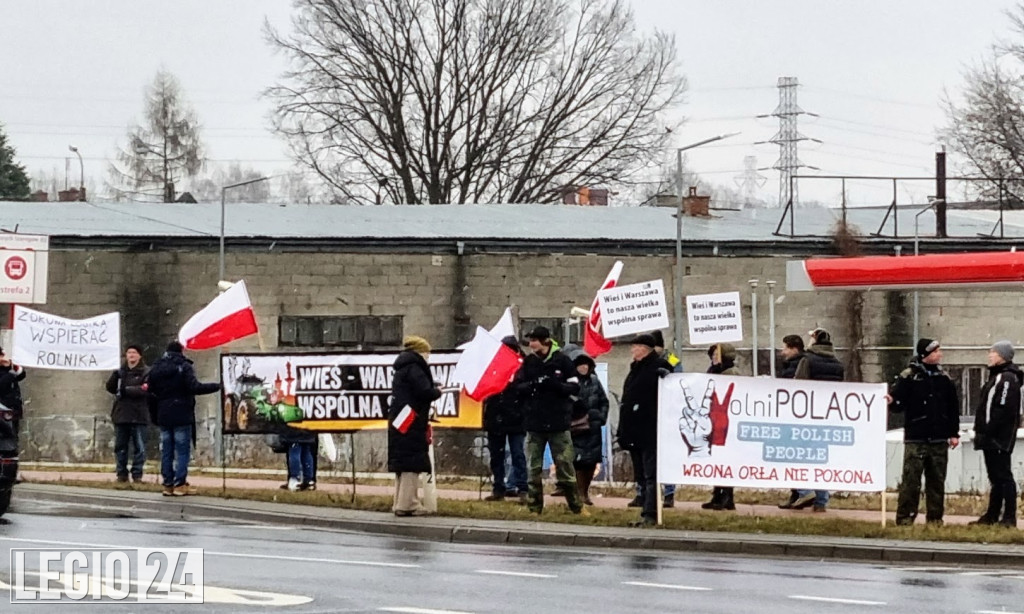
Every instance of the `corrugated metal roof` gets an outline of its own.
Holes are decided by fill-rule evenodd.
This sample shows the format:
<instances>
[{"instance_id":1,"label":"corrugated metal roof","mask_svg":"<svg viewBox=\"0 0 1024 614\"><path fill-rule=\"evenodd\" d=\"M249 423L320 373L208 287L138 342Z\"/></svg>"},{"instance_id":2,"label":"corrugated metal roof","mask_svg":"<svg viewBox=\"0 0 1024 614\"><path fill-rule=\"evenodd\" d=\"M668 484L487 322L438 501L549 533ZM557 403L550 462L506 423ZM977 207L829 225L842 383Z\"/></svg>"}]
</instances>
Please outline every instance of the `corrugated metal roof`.
<instances>
[{"instance_id":1,"label":"corrugated metal roof","mask_svg":"<svg viewBox=\"0 0 1024 614\"><path fill-rule=\"evenodd\" d=\"M591 207L531 204L387 206L228 204L225 236L235 238L262 237L284 239L346 239L369 238L394 239L498 239L662 241L675 239L676 227L673 207ZM220 230L220 207L216 204L64 203L1 202L0 226L8 231L74 237L218 237ZM713 218L685 217L683 236L688 241L779 241L774 235L782 210L713 211ZM841 214L837 209L811 208L796 210L794 229L797 236L827 236ZM948 231L951 236L971 237L992 232L995 212L949 211ZM848 209L848 220L864 234L876 232L884 216L884 208ZM1007 237L1024 237L1024 212L1007 212L1004 232ZM902 207L899 222L900 236L913 236L915 208ZM920 216L922 237L934 232L934 217L931 213ZM884 231L891 234L891 218ZM787 220L782 233L790 229Z\"/></svg>"}]
</instances>

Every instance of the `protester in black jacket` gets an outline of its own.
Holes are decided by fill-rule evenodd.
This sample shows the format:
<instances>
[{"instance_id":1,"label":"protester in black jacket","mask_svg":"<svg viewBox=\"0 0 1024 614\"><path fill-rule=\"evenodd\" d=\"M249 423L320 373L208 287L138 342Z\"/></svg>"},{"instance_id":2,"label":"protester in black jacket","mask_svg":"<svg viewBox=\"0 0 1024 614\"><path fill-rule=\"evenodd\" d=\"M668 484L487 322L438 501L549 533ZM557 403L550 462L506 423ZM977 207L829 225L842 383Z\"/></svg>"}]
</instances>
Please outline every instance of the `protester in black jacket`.
<instances>
[{"instance_id":1,"label":"protester in black jacket","mask_svg":"<svg viewBox=\"0 0 1024 614\"><path fill-rule=\"evenodd\" d=\"M560 351L558 343L550 338L550 331L541 325L527 335L532 353L528 354L513 382L524 403L525 425L527 431L528 507L534 513L541 514L544 506L542 475L543 460L545 447L550 446L552 460L555 467L557 487L564 495L572 513L584 513L582 500L578 492L573 461L574 457L570 433L573 399L579 392L579 382L572 361Z\"/></svg>"},{"instance_id":2,"label":"protester in black jacket","mask_svg":"<svg viewBox=\"0 0 1024 614\"><path fill-rule=\"evenodd\" d=\"M573 419L570 429L575 455L573 464L576 472L578 489L585 505L593 505L589 495L589 489L595 475L597 466L603 459L603 447L602 428L607 422L609 406L608 397L596 373L596 365L593 359L581 349L577 348L573 351L567 352L572 358L580 381L580 393L574 405Z\"/></svg>"},{"instance_id":3,"label":"protester in black jacket","mask_svg":"<svg viewBox=\"0 0 1024 614\"><path fill-rule=\"evenodd\" d=\"M803 358L798 364L794 378L804 380L843 382L845 378L845 370L843 365L836 355L830 334L826 329L818 328L809 333L811 344ZM813 512L825 513L827 505L831 494L826 490L799 490L797 500L791 505L792 509L803 509L809 506L813 506Z\"/></svg>"},{"instance_id":4,"label":"protester in black jacket","mask_svg":"<svg viewBox=\"0 0 1024 614\"><path fill-rule=\"evenodd\" d=\"M635 524L649 525L655 524L657 519L656 505L658 496L656 481L658 400L660 377L671 372L672 367L655 353L655 340L652 335L642 334L631 341L630 349L633 360L625 380L620 405L620 416L617 434L620 447L629 451L634 469L634 480L644 485L641 506L641 520Z\"/></svg>"},{"instance_id":5,"label":"protester in black jacket","mask_svg":"<svg viewBox=\"0 0 1024 614\"><path fill-rule=\"evenodd\" d=\"M1016 527L1017 489L1012 470L1011 459L1021 421L1021 387L1024 382L1024 374L1012 361L1015 351L1010 341L1000 341L993 345L988 354L989 379L980 392L980 401L976 414L974 444L976 449L982 451L991 486L989 506L985 514L971 524L1002 524L1009 527Z\"/></svg>"},{"instance_id":6,"label":"protester in black jacket","mask_svg":"<svg viewBox=\"0 0 1024 614\"><path fill-rule=\"evenodd\" d=\"M925 479L927 522L937 524L942 522L944 511L945 482L947 473L948 450L959 445L959 428L960 400L954 383L941 368L942 350L938 341L923 337L917 342L915 359L896 378L890 392L890 410L905 414L903 472L900 487L896 518L897 525L910 525L914 523L919 508L922 473Z\"/></svg>"},{"instance_id":7,"label":"protester in black jacket","mask_svg":"<svg viewBox=\"0 0 1024 614\"><path fill-rule=\"evenodd\" d=\"M500 392L484 400L483 405L483 425L486 432L490 459L490 467L493 477L492 494L485 498L486 501L500 501L507 497L519 497L525 504L527 495L527 475L525 449L525 432L522 400L516 386L508 385ZM502 339L502 343L521 356L522 351L516 336L508 336ZM511 470L506 477L506 441L511 458Z\"/></svg>"},{"instance_id":8,"label":"protester in black jacket","mask_svg":"<svg viewBox=\"0 0 1024 614\"><path fill-rule=\"evenodd\" d=\"M19 365L14 364L0 347L0 404L11 410L14 416L12 423L16 435L20 429L20 422L23 418L23 402L19 383L25 379L26 371Z\"/></svg>"},{"instance_id":9,"label":"protester in black jacket","mask_svg":"<svg viewBox=\"0 0 1024 614\"><path fill-rule=\"evenodd\" d=\"M133 448L131 468L131 479L136 482L142 481L146 456L146 432L149 421L149 413L148 394L144 385L145 377L148 371L139 346L129 344L125 353L125 361L119 369L112 372L106 382L106 390L115 397L111 414L111 418L115 431L115 474L118 482L127 482L129 478L128 458L129 448Z\"/></svg>"},{"instance_id":10,"label":"protester in black jacket","mask_svg":"<svg viewBox=\"0 0 1024 614\"><path fill-rule=\"evenodd\" d=\"M427 340L417 336L408 336L403 341L404 350L395 360L391 403L388 412L388 470L396 474L396 488L394 512L398 516L421 516L429 513L423 506L418 494L420 473L430 473L432 469L429 457L430 431L429 421L432 402L441 396L441 386L434 383L427 361L431 348Z\"/></svg>"},{"instance_id":11,"label":"protester in black jacket","mask_svg":"<svg viewBox=\"0 0 1024 614\"><path fill-rule=\"evenodd\" d=\"M798 366L805 356L804 343L802 337L790 334L783 338L783 346L779 353L782 360L781 370L778 373L777 377L781 379L794 379ZM792 489L788 500L777 506L781 509L791 509L793 505L799 497L799 490Z\"/></svg>"},{"instance_id":12,"label":"protester in black jacket","mask_svg":"<svg viewBox=\"0 0 1024 614\"><path fill-rule=\"evenodd\" d=\"M157 423L161 430L161 444L163 491L164 496L179 496L195 494L195 490L187 482L188 471L191 455L191 449L196 437L195 396L214 393L220 390L220 383L201 383L196 377L192 361L183 356L183 346L176 340L168 345L165 354L154 363L145 379L145 384L155 403Z\"/></svg>"}]
</instances>

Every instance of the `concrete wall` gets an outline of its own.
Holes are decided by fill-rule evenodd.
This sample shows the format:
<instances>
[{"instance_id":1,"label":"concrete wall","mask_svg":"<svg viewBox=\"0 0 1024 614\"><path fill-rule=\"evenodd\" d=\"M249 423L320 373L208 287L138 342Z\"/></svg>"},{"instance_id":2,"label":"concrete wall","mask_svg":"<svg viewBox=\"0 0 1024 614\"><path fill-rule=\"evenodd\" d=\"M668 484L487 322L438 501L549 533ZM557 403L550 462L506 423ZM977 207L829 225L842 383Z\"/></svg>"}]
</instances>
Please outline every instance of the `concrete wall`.
<instances>
[{"instance_id":1,"label":"concrete wall","mask_svg":"<svg viewBox=\"0 0 1024 614\"><path fill-rule=\"evenodd\" d=\"M635 256L516 253L493 254L327 253L232 249L227 256L227 278L246 279L268 351L276 350L279 315L403 315L405 334L424 334L437 348L452 347L469 336L473 324L493 325L508 304L518 305L520 317L565 317L573 305L587 306L616 258L626 262L620 284L662 278L671 294L674 258L667 255ZM121 310L125 343L143 343L148 362L154 360L187 317L206 303L216 291L218 261L216 251L60 251L51 251L49 303L39 308L67 317L85 317L114 310ZM111 399L102 387L106 374L33 370L24 384L27 435L24 445L26 460L111 462L113 433L108 420ZM785 293L785 262L792 257L782 253L775 257L687 257L684 294L740 290L744 298L745 342L739 367L750 374L751 309L748 279L760 279L758 337L762 349L769 344L768 305L763 280L776 280L776 340L789 333L803 334L819 325L830 329L840 348L850 343L847 311L851 293ZM941 339L945 346L987 346L1000 337L1021 342L1019 319L1024 299L1018 292L921 293L921 334ZM888 298L882 293L866 293L863 313L865 381L876 381L893 367L884 365L887 352L869 348L892 344L894 329L909 346L909 321L894 324L893 300L909 308L910 294ZM449 434L442 441L440 468L485 473L480 433ZM277 465L282 460L269 453L259 436L229 438L227 452L230 465ZM357 436L357 468L378 471L387 456L382 432ZM200 462L210 463L215 457L211 444L216 414L215 395L200 401ZM628 366L628 349L621 345L606 357L612 390L619 391ZM947 350L947 363L983 364L985 349ZM215 351L194 355L200 379L217 378ZM686 348L682 356L686 370L704 370L708 364L704 348ZM232 351L258 351L259 341L251 339L233 344ZM909 355L897 351L896 365Z\"/></svg>"}]
</instances>

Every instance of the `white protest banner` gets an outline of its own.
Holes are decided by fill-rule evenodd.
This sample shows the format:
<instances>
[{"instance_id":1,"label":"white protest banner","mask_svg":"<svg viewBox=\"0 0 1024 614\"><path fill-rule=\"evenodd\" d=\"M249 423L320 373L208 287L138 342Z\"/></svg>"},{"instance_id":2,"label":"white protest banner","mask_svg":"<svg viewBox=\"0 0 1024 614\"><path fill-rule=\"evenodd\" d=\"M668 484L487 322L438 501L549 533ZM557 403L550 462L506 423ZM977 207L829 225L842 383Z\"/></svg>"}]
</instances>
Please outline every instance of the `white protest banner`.
<instances>
[{"instance_id":1,"label":"white protest banner","mask_svg":"<svg viewBox=\"0 0 1024 614\"><path fill-rule=\"evenodd\" d=\"M670 327L663 283L661 279L651 281L622 286L616 286L597 292L601 307L600 313L603 335L608 338L626 336Z\"/></svg>"},{"instance_id":2,"label":"white protest banner","mask_svg":"<svg viewBox=\"0 0 1024 614\"><path fill-rule=\"evenodd\" d=\"M686 296L687 314L690 340L690 344L700 346L714 343L739 341L743 340L741 309L739 292L722 293Z\"/></svg>"},{"instance_id":3,"label":"white protest banner","mask_svg":"<svg viewBox=\"0 0 1024 614\"><path fill-rule=\"evenodd\" d=\"M789 488L881 492L885 486L885 441L887 409L885 384L846 383L725 376L709 374L670 374L660 380L658 430L658 482L726 487Z\"/></svg>"},{"instance_id":4,"label":"white protest banner","mask_svg":"<svg viewBox=\"0 0 1024 614\"><path fill-rule=\"evenodd\" d=\"M15 305L14 322L13 361L21 366L64 370L110 370L119 368L121 363L120 348L120 313L115 312L81 320L73 320L52 315Z\"/></svg>"}]
</instances>

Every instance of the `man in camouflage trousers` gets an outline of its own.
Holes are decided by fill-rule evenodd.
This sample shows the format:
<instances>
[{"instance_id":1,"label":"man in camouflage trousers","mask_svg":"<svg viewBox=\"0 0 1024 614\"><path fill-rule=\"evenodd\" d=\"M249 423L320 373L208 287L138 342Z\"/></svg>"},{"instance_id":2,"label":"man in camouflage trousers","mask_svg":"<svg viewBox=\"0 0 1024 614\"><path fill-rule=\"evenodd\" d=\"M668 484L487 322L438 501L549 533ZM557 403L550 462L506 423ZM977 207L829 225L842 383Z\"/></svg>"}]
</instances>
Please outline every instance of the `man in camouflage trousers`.
<instances>
[{"instance_id":1,"label":"man in camouflage trousers","mask_svg":"<svg viewBox=\"0 0 1024 614\"><path fill-rule=\"evenodd\" d=\"M942 351L938 341L923 338L917 342L915 359L898 375L891 389L889 400L892 411L904 413L904 463L896 516L897 525L910 525L914 523L919 508L922 472L925 478L926 500L926 521L930 524L941 524L944 511L944 489L947 470L948 450L959 445L959 397L952 381L941 368Z\"/></svg>"},{"instance_id":2,"label":"man in camouflage trousers","mask_svg":"<svg viewBox=\"0 0 1024 614\"><path fill-rule=\"evenodd\" d=\"M523 403L527 436L526 450L528 475L528 510L541 515L544 507L542 473L545 446L549 446L556 471L557 484L573 513L588 516L577 488L575 470L573 464L575 457L570 431L573 401L580 391L579 379L572 361L561 351L557 342L550 338L549 329L539 325L526 336L532 351L525 359L512 384Z\"/></svg>"}]
</instances>

